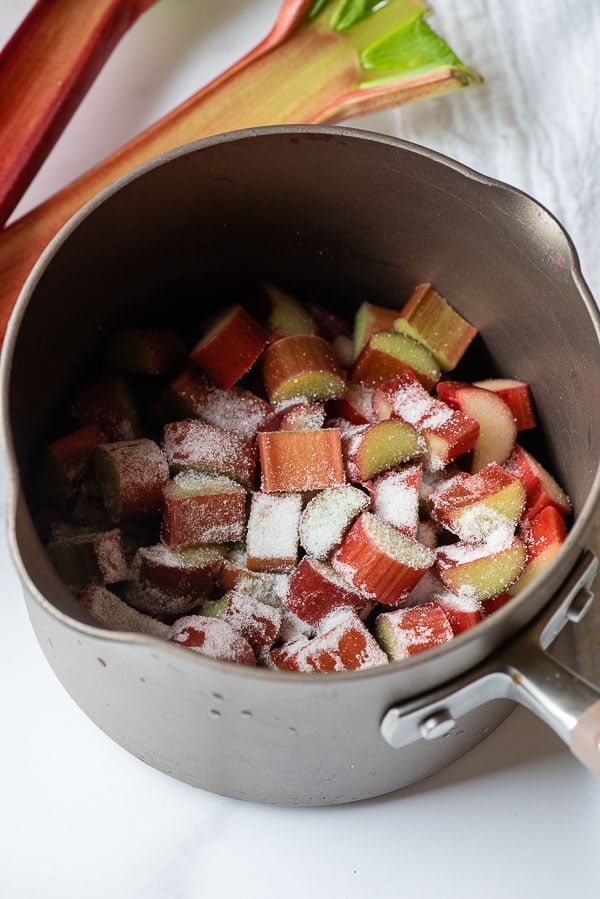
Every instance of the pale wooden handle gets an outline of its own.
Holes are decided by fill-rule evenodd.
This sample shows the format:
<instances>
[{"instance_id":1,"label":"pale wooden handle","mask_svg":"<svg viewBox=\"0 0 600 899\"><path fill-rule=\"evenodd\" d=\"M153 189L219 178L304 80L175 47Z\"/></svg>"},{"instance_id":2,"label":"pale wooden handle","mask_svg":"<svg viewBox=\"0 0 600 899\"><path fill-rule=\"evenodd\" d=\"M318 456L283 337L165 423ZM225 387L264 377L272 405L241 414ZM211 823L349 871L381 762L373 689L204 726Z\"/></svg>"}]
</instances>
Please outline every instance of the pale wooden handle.
<instances>
[{"instance_id":1,"label":"pale wooden handle","mask_svg":"<svg viewBox=\"0 0 600 899\"><path fill-rule=\"evenodd\" d=\"M600 700L598 700L581 716L577 724L571 733L570 746L572 753L595 775L600 778Z\"/></svg>"}]
</instances>

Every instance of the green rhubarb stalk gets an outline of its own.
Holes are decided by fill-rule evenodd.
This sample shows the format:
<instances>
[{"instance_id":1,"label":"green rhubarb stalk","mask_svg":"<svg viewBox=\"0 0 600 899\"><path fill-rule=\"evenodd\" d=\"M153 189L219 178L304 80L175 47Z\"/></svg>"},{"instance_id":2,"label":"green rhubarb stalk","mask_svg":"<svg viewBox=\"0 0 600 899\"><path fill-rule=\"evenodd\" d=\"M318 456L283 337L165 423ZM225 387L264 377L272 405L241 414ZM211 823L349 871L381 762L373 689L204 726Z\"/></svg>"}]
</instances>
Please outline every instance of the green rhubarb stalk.
<instances>
[{"instance_id":1,"label":"green rhubarb stalk","mask_svg":"<svg viewBox=\"0 0 600 899\"><path fill-rule=\"evenodd\" d=\"M156 0L38 0L0 54L1 101L0 108L0 225L4 224L119 40L134 22Z\"/></svg>"},{"instance_id":2,"label":"green rhubarb stalk","mask_svg":"<svg viewBox=\"0 0 600 899\"><path fill-rule=\"evenodd\" d=\"M42 250L70 216L99 191L136 166L164 152L206 136L242 128L271 124L332 122L351 115L435 96L479 82L479 77L463 63L424 20L430 9L419 0L285 0L273 29L259 45L212 82L74 182L0 233L0 339L4 335L7 320L25 279Z\"/></svg>"}]
</instances>

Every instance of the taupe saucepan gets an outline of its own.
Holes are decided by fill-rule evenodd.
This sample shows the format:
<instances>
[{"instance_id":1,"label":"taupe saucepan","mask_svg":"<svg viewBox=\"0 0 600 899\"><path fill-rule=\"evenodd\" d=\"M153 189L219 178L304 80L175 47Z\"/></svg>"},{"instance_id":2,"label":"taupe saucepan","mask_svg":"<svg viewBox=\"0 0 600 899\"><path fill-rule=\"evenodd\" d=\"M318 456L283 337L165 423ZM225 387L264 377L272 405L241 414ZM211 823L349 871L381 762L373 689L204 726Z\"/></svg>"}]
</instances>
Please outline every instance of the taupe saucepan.
<instances>
[{"instance_id":1,"label":"taupe saucepan","mask_svg":"<svg viewBox=\"0 0 600 899\"><path fill-rule=\"evenodd\" d=\"M3 354L4 430L12 482L10 538L35 633L56 674L77 703L111 737L144 761L193 785L235 797L283 804L330 804L374 796L416 782L451 762L478 743L521 701L547 721L589 768L600 774L600 692L544 652L567 620L578 621L589 606L596 560L587 548L599 495L600 418L588 411L600 409L600 331L597 310L581 276L573 246L554 218L528 197L425 149L391 138L343 128L277 127L235 133L209 139L148 164L103 193L70 222L40 260L16 308ZM235 285L258 278L274 281L306 299L315 297L349 316L362 300L399 306L418 282L431 281L482 333L474 375L492 371L531 382L546 443L539 453L573 499L574 523L564 546L536 583L475 628L446 645L406 661L358 673L295 675L216 662L155 638L108 631L96 626L54 573L36 535L27 501L32 450L57 405L84 373L106 334L124 319L140 321L158 305L191 315L221 303Z\"/></svg>"}]
</instances>

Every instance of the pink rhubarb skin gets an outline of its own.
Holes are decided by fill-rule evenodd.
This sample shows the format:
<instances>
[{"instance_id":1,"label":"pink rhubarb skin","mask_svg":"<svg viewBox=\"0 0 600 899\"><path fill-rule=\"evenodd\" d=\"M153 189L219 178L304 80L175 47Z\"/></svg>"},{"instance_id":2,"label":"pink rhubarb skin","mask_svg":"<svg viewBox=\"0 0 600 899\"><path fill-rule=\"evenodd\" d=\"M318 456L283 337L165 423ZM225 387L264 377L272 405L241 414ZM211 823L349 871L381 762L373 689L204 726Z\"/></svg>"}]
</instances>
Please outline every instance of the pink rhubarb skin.
<instances>
[{"instance_id":1,"label":"pink rhubarb skin","mask_svg":"<svg viewBox=\"0 0 600 899\"><path fill-rule=\"evenodd\" d=\"M38 0L0 54L0 83L3 87L0 113L0 226L5 223L34 176L119 40L143 12L157 0Z\"/></svg>"},{"instance_id":2,"label":"pink rhubarb skin","mask_svg":"<svg viewBox=\"0 0 600 899\"><path fill-rule=\"evenodd\" d=\"M227 70L168 114L75 181L5 229L0 236L0 343L4 337L9 316L27 276L41 252L61 227L81 206L109 184L138 165L162 153L203 137L240 128L283 123L319 123L338 120L346 116L439 95L478 80L450 65L385 82L365 86L361 81L365 71L361 68L360 43L377 38L382 22L390 27L403 16L408 17L424 7L422 0L406 0L406 9L399 15L393 4L377 12L378 23L372 24L376 16L343 34L331 29L318 15L310 21L308 15L314 0L285 0L272 30L262 42Z\"/></svg>"}]
</instances>

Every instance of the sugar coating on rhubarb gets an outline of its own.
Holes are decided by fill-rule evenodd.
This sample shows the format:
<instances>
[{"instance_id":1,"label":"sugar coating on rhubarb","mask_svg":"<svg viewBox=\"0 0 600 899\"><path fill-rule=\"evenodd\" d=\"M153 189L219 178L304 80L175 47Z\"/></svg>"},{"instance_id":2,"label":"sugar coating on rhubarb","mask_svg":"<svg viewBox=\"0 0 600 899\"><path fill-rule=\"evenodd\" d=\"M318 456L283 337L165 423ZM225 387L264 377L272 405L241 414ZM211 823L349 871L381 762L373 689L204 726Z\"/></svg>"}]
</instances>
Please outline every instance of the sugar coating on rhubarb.
<instances>
[{"instance_id":1,"label":"sugar coating on rhubarb","mask_svg":"<svg viewBox=\"0 0 600 899\"><path fill-rule=\"evenodd\" d=\"M253 650L246 639L225 621L219 618L212 618L196 615L189 615L178 619L170 629L166 639L170 641L184 645L189 649L215 659L243 664L254 665L256 660Z\"/></svg>"},{"instance_id":2,"label":"sugar coating on rhubarb","mask_svg":"<svg viewBox=\"0 0 600 899\"><path fill-rule=\"evenodd\" d=\"M92 586L85 591L81 598L82 603L96 621L111 630L129 632L142 633L165 638L170 630L170 626L133 608L115 594L104 587L98 586Z\"/></svg>"},{"instance_id":3,"label":"sugar coating on rhubarb","mask_svg":"<svg viewBox=\"0 0 600 899\"><path fill-rule=\"evenodd\" d=\"M176 472L186 468L195 468L199 470L227 475L249 486L253 483L256 469L256 452L251 442L223 429L195 420L170 423L164 427L162 446L171 469Z\"/></svg>"},{"instance_id":4,"label":"sugar coating on rhubarb","mask_svg":"<svg viewBox=\"0 0 600 899\"><path fill-rule=\"evenodd\" d=\"M327 489L319 493L308 502L302 514L300 522L300 542L308 554L319 560L325 560L341 542L345 533L358 514L369 507L370 501L368 495L362 490L351 485L343 485Z\"/></svg>"},{"instance_id":5,"label":"sugar coating on rhubarb","mask_svg":"<svg viewBox=\"0 0 600 899\"><path fill-rule=\"evenodd\" d=\"M391 660L401 660L447 642L455 636L448 619L438 603L430 602L419 606L382 613L377 617L375 624L375 633L378 641Z\"/></svg>"},{"instance_id":6,"label":"sugar coating on rhubarb","mask_svg":"<svg viewBox=\"0 0 600 899\"><path fill-rule=\"evenodd\" d=\"M194 496L198 494L209 495L225 493L246 495L246 489L234 480L223 475L213 474L192 470L178 473L168 484L167 488L170 493L175 496L187 497Z\"/></svg>"},{"instance_id":7,"label":"sugar coating on rhubarb","mask_svg":"<svg viewBox=\"0 0 600 899\"><path fill-rule=\"evenodd\" d=\"M192 373L185 373L171 383L170 392L185 415L196 416L208 424L233 432L244 438L252 439L271 410L270 404L252 393L236 385L228 390L224 390L212 384L204 383Z\"/></svg>"},{"instance_id":8,"label":"sugar coating on rhubarb","mask_svg":"<svg viewBox=\"0 0 600 899\"><path fill-rule=\"evenodd\" d=\"M373 512L383 521L392 525L410 536L416 536L419 522L419 493L420 469L412 466L409 472L405 471L389 472L376 478L373 483ZM411 476L414 471L416 476Z\"/></svg>"},{"instance_id":9,"label":"sugar coating on rhubarb","mask_svg":"<svg viewBox=\"0 0 600 899\"><path fill-rule=\"evenodd\" d=\"M300 494L268 494L259 492L252 495L247 531L247 551L248 567L252 568L263 563L292 567L296 561L298 549L298 537L302 500Z\"/></svg>"},{"instance_id":10,"label":"sugar coating on rhubarb","mask_svg":"<svg viewBox=\"0 0 600 899\"><path fill-rule=\"evenodd\" d=\"M362 517L364 528L375 544L379 547L391 558L410 568L419 569L426 569L432 566L435 560L435 554L427 547L380 520L371 513L365 512Z\"/></svg>"}]
</instances>

